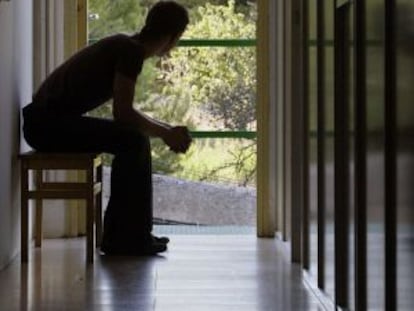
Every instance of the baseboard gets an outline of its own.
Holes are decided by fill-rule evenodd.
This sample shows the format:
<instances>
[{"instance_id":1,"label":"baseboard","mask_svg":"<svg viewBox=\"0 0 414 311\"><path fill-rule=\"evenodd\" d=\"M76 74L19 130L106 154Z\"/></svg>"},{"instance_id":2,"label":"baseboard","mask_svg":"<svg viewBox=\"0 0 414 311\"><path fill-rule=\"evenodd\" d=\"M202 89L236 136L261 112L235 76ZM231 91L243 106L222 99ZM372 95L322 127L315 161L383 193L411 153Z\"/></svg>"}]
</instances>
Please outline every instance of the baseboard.
<instances>
[{"instance_id":1,"label":"baseboard","mask_svg":"<svg viewBox=\"0 0 414 311\"><path fill-rule=\"evenodd\" d=\"M4 270L5 269L15 260L17 260L17 258L20 254L20 251L15 251L13 255L8 258L8 260L4 261L6 262L0 264L0 271Z\"/></svg>"},{"instance_id":2,"label":"baseboard","mask_svg":"<svg viewBox=\"0 0 414 311\"><path fill-rule=\"evenodd\" d=\"M339 310L341 309L335 308L335 304L333 300L327 294L317 287L317 283L314 277L310 275L307 271L303 271L303 280L305 285L314 295L317 298L321 305L326 311Z\"/></svg>"}]
</instances>

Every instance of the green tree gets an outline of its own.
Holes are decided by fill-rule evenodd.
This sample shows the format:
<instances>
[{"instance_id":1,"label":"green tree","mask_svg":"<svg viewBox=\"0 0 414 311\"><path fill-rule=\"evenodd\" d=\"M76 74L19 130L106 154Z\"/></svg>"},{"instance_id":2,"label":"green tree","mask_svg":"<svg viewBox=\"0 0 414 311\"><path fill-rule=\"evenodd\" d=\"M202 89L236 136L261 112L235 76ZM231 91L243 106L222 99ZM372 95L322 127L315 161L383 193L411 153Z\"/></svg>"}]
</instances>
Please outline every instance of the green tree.
<instances>
[{"instance_id":1,"label":"green tree","mask_svg":"<svg viewBox=\"0 0 414 311\"><path fill-rule=\"evenodd\" d=\"M139 30L139 27L143 24L145 11L144 9L137 0L90 0L88 1L89 23L88 25L89 29L89 38L93 40L99 39L112 34L123 32L133 33Z\"/></svg>"}]
</instances>

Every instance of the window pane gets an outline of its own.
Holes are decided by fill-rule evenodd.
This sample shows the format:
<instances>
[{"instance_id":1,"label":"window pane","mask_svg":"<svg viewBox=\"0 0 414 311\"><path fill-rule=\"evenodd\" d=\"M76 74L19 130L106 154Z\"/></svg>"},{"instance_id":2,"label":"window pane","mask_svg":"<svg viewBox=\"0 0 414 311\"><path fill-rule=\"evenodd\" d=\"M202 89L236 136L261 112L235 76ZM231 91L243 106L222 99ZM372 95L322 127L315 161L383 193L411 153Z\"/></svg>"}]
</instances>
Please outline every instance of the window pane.
<instances>
[{"instance_id":1,"label":"window pane","mask_svg":"<svg viewBox=\"0 0 414 311\"><path fill-rule=\"evenodd\" d=\"M398 97L397 115L398 139L397 162L397 180L398 184L397 191L397 223L398 227L397 236L397 277L398 282L397 287L397 292L398 310L410 310L414 309L414 270L412 266L414 262L414 197L412 189L414 182L413 178L414 174L414 150L413 146L414 110L413 102L414 94L414 50L413 46L414 38L414 4L410 1L406 1L398 0L398 27L397 31L399 35L397 75L398 79L397 97Z\"/></svg>"},{"instance_id":2,"label":"window pane","mask_svg":"<svg viewBox=\"0 0 414 311\"><path fill-rule=\"evenodd\" d=\"M188 0L179 2L189 10L190 23L183 37L186 39L216 39L255 38L256 32L257 5L255 0L234 2L225 0ZM119 0L115 1L109 0L88 0L89 28L89 39L96 40L108 35L123 32L133 33L138 31L144 25L146 15L149 9L157 0Z\"/></svg>"},{"instance_id":3,"label":"window pane","mask_svg":"<svg viewBox=\"0 0 414 311\"><path fill-rule=\"evenodd\" d=\"M368 278L367 282L368 290L368 309L384 309L384 299L377 294L385 291L385 260L384 256L385 250L384 243L385 239L384 230L384 195L378 195L384 193L384 145L383 141L384 125L384 57L383 26L384 22L382 18L383 14L382 8L384 1L380 0L368 0L367 5L368 12L366 16L367 22L367 39L369 43L367 50L367 126L368 130L367 145L367 220L368 224L367 228L368 232L367 241L367 268Z\"/></svg>"}]
</instances>

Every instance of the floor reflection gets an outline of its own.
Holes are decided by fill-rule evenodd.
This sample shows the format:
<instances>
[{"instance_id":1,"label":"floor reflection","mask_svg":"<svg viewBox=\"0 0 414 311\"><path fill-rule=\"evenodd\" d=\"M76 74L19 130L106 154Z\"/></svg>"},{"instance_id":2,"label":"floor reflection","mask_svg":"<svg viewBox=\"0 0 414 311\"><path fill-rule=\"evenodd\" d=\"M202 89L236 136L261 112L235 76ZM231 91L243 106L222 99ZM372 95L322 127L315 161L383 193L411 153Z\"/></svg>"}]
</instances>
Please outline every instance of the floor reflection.
<instances>
[{"instance_id":1,"label":"floor reflection","mask_svg":"<svg viewBox=\"0 0 414 311\"><path fill-rule=\"evenodd\" d=\"M242 311L269 310L319 310L319 303L303 284L300 267L290 263L282 243L272 239L258 239L251 235L201 235L195 236L177 235L171 237L170 249L164 256L154 257L115 257L97 256L94 265L85 264L83 239L46 240L41 250L32 248L29 263L21 265L18 256L13 263L0 272L0 310L5 311L21 310L26 311L76 311L80 310L103 311L192 310Z\"/></svg>"}]
</instances>

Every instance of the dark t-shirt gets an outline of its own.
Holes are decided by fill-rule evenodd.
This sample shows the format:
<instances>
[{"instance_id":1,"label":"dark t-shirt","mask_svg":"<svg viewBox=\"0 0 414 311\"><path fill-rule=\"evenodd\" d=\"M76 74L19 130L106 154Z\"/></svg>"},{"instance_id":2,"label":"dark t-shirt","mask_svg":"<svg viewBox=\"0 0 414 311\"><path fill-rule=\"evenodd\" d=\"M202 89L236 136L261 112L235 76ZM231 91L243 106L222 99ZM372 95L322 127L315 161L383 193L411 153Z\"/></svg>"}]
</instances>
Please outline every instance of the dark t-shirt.
<instances>
[{"instance_id":1,"label":"dark t-shirt","mask_svg":"<svg viewBox=\"0 0 414 311\"><path fill-rule=\"evenodd\" d=\"M116 71L134 80L141 71L143 63L143 47L126 35L122 34L118 34L103 39L81 50L56 69L43 83L33 97L33 106L46 108L49 112L68 115L80 115L104 103L113 97L113 83Z\"/></svg>"}]
</instances>

